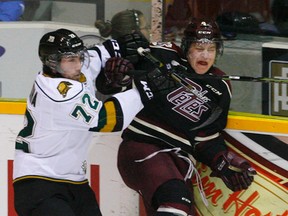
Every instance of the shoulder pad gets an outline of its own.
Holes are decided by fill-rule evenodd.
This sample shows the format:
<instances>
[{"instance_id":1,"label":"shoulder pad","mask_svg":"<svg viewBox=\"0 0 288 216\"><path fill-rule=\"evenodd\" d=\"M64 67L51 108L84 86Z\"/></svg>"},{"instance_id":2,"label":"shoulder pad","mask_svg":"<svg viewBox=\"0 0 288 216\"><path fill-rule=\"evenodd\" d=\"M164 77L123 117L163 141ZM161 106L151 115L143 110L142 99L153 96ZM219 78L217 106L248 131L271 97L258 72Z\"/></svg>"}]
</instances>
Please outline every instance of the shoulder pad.
<instances>
[{"instance_id":1,"label":"shoulder pad","mask_svg":"<svg viewBox=\"0 0 288 216\"><path fill-rule=\"evenodd\" d=\"M52 100L56 102L61 102L71 100L71 99L76 97L82 92L84 88L83 84L77 81L67 79L63 78L50 78L39 75L38 75L36 80L35 83L39 90L41 92L45 95Z\"/></svg>"}]
</instances>

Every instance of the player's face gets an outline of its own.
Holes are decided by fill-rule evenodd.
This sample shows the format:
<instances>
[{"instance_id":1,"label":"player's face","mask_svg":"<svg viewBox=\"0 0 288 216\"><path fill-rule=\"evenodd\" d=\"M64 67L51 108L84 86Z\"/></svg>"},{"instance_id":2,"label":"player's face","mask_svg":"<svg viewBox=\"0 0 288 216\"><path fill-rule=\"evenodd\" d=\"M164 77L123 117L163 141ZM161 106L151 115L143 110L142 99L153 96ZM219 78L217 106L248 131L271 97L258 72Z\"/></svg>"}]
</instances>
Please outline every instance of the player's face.
<instances>
[{"instance_id":1,"label":"player's face","mask_svg":"<svg viewBox=\"0 0 288 216\"><path fill-rule=\"evenodd\" d=\"M198 42L200 43L192 43L190 47L187 55L188 61L197 74L205 74L214 63L215 62L216 54L216 44L214 43L204 43Z\"/></svg>"},{"instance_id":2,"label":"player's face","mask_svg":"<svg viewBox=\"0 0 288 216\"><path fill-rule=\"evenodd\" d=\"M66 78L74 80L79 80L81 73L82 61L80 55L78 57L78 55L76 56L62 57L60 63L61 75Z\"/></svg>"}]
</instances>

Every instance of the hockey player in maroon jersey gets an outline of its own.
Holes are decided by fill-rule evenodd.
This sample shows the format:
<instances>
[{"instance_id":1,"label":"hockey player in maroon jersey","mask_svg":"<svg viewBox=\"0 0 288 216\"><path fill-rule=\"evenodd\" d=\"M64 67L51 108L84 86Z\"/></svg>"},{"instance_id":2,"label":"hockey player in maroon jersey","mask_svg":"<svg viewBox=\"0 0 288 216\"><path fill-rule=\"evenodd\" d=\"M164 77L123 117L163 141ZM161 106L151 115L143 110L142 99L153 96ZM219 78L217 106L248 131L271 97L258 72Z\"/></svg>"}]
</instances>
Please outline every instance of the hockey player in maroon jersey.
<instances>
[{"instance_id":1,"label":"hockey player in maroon jersey","mask_svg":"<svg viewBox=\"0 0 288 216\"><path fill-rule=\"evenodd\" d=\"M194 165L195 160L202 162L210 167L212 171L211 175L221 178L227 187L233 191L237 191L248 188L253 181L253 176L256 172L247 161L228 150L221 133L226 126L231 97L231 87L229 82L219 79L207 78L207 75L224 75L225 73L214 66L216 58L223 53L223 44L220 31L216 23L212 21L198 20L192 20L185 30L183 39L181 44L183 52L173 43L151 43L149 48L138 48L139 54L145 57L139 56L139 60L135 65L136 70L143 70L143 75L134 75L134 81L141 94L145 107L134 119L122 135L123 140L120 146L118 156L118 167L121 175L127 186L138 192L143 198L146 209L147 215L178 216L194 215L193 208L194 203L191 182L192 174L198 175ZM107 77L114 82L114 87L120 87L115 71L110 73L107 69ZM201 181L197 178L201 195L205 196L201 187ZM207 202L204 196L202 201ZM200 77L205 74L205 79Z\"/></svg>"}]
</instances>

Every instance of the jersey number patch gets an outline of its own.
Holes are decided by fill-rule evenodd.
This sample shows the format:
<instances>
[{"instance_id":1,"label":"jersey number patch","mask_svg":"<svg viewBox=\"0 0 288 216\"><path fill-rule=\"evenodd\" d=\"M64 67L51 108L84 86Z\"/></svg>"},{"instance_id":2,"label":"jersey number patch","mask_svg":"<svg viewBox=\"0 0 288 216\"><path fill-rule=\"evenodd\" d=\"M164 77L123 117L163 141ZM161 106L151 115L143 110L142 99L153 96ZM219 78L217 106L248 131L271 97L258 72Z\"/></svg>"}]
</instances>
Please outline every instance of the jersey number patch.
<instances>
[{"instance_id":1,"label":"jersey number patch","mask_svg":"<svg viewBox=\"0 0 288 216\"><path fill-rule=\"evenodd\" d=\"M15 148L23 151L28 153L29 151L29 147L28 149L29 143L25 142L23 138L28 137L33 135L33 133L35 125L35 121L32 116L28 109L26 109L25 116L27 124L26 125L19 133L16 141L16 145Z\"/></svg>"},{"instance_id":2,"label":"jersey number patch","mask_svg":"<svg viewBox=\"0 0 288 216\"><path fill-rule=\"evenodd\" d=\"M77 104L73 110L71 114L72 117L76 119L78 119L81 117L82 117L85 123L89 124L93 118L95 116L91 114L87 111L87 104L89 108L94 110L96 111L98 107L99 103L97 100L92 100L89 94L84 94L82 98L82 104Z\"/></svg>"}]
</instances>

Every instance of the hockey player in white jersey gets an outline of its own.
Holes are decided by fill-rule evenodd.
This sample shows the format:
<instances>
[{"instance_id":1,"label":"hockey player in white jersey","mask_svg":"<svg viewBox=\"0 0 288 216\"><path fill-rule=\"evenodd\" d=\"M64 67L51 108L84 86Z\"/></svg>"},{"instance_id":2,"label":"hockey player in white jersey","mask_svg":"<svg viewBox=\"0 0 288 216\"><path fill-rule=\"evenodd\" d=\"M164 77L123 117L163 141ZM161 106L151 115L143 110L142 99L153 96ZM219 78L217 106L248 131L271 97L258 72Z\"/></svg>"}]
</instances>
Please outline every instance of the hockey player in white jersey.
<instances>
[{"instance_id":1,"label":"hockey player in white jersey","mask_svg":"<svg viewBox=\"0 0 288 216\"><path fill-rule=\"evenodd\" d=\"M133 89L115 95L105 102L100 101L95 98L95 80L107 61L111 56L105 46L97 46L88 50L84 47L83 42L76 34L66 29L58 29L43 36L40 41L39 48L39 56L43 64L43 70L38 73L31 92L27 102L24 127L17 136L14 165L14 173L15 209L20 216L46 215L61 216L83 215L88 216L101 215L95 196L88 183L86 176L87 163L86 158L88 149L94 132L110 132L119 131L127 127L135 116L143 107L138 91ZM122 70L130 70L129 62L123 60Z\"/></svg>"}]
</instances>

